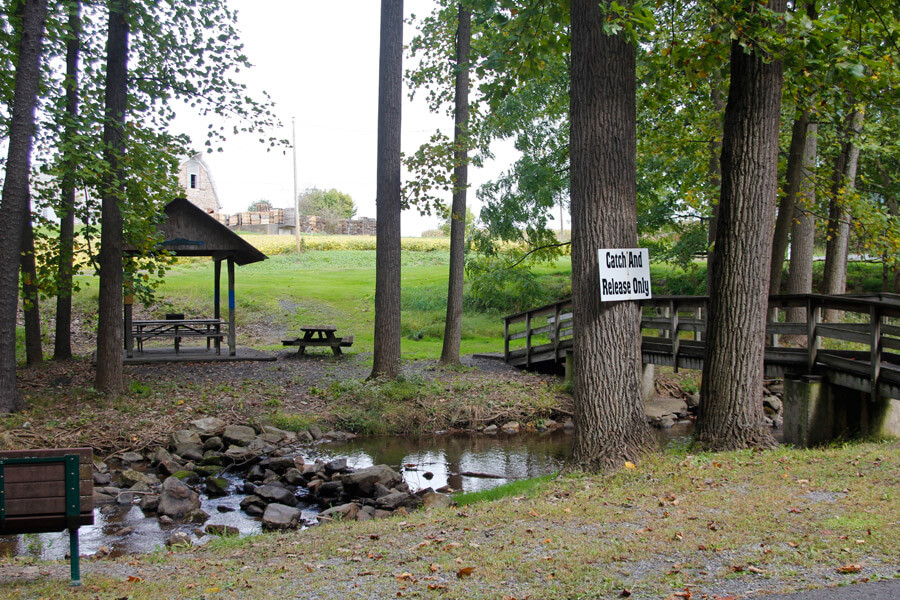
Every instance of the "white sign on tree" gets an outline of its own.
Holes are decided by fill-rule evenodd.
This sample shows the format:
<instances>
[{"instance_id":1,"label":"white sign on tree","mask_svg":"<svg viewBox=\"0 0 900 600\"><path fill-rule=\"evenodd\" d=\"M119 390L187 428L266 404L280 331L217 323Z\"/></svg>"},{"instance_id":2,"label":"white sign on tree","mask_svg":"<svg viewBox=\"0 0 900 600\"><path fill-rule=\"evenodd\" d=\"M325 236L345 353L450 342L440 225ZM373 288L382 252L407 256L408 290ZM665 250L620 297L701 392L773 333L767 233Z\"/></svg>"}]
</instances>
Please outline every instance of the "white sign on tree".
<instances>
[{"instance_id":1,"label":"white sign on tree","mask_svg":"<svg viewBox=\"0 0 900 600\"><path fill-rule=\"evenodd\" d=\"M598 250L599 258L600 292L602 302L615 301L647 299L651 298L649 259L649 251L645 247L635 249L602 249Z\"/></svg>"}]
</instances>

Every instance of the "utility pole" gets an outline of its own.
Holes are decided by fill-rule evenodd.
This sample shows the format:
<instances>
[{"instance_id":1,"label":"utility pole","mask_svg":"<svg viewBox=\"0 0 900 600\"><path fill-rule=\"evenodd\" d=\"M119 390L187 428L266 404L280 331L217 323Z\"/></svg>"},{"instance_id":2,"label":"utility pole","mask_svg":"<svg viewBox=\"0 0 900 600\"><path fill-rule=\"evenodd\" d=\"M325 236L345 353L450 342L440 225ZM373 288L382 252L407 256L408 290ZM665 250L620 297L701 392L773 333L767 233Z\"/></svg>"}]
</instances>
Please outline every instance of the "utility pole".
<instances>
[{"instance_id":1,"label":"utility pole","mask_svg":"<svg viewBox=\"0 0 900 600\"><path fill-rule=\"evenodd\" d=\"M301 251L300 213L300 206L297 185L296 149L295 119L292 116L292 143L293 165L293 198L295 210L295 227L296 249L298 253Z\"/></svg>"}]
</instances>

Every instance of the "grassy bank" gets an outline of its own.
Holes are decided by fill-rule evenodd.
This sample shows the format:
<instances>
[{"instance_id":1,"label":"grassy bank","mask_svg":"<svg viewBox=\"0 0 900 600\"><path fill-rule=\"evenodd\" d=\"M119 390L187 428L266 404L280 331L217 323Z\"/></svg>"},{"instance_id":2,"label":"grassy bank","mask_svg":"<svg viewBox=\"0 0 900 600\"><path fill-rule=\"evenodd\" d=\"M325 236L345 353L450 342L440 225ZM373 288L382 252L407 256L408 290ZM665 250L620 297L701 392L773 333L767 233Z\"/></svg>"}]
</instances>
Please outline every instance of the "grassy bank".
<instances>
[{"instance_id":1,"label":"grassy bank","mask_svg":"<svg viewBox=\"0 0 900 600\"><path fill-rule=\"evenodd\" d=\"M401 597L477 599L486 598L611 598L660 599L688 589L694 598L736 597L900 576L895 559L900 553L897 517L900 512L900 445L896 442L859 444L815 450L744 451L711 455L675 453L652 456L636 467L609 477L569 476L541 481L498 502L476 502L465 507L364 523L340 523L305 531L212 541L204 547L174 549L143 556L83 561L84 588L72 592L67 586L67 564L34 562L24 559L6 559L0 566L0 598L84 598L147 600L161 598L378 598Z\"/></svg>"}]
</instances>

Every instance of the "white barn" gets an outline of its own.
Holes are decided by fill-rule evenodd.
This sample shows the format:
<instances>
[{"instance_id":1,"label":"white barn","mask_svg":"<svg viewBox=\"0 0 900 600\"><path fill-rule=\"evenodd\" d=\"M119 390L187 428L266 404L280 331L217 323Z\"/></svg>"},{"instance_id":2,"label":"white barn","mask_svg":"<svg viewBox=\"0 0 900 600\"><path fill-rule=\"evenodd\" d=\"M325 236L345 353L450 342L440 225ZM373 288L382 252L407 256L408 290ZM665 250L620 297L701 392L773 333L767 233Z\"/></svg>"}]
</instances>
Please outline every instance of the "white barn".
<instances>
[{"instance_id":1,"label":"white barn","mask_svg":"<svg viewBox=\"0 0 900 600\"><path fill-rule=\"evenodd\" d=\"M185 198L208 214L216 214L221 211L221 207L214 182L208 165L203 161L202 154L198 153L182 163L179 170L179 183L185 191Z\"/></svg>"}]
</instances>

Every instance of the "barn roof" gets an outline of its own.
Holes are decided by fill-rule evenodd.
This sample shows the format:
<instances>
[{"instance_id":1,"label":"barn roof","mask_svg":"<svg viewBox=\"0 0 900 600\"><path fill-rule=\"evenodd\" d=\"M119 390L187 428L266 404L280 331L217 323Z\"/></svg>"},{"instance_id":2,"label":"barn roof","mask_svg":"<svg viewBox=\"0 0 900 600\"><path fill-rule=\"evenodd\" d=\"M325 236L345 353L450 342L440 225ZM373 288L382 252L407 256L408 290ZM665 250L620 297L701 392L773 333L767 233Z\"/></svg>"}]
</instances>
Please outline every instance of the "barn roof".
<instances>
[{"instance_id":1,"label":"barn roof","mask_svg":"<svg viewBox=\"0 0 900 600\"><path fill-rule=\"evenodd\" d=\"M216 219L186 199L178 198L168 203L164 208L166 218L159 226L159 230L165 235L161 246L177 256L208 256L218 259L232 258L239 266L265 260L267 256Z\"/></svg>"}]
</instances>

